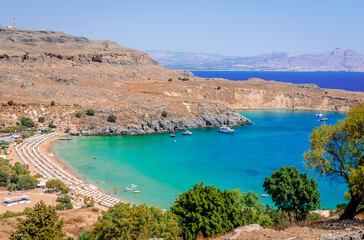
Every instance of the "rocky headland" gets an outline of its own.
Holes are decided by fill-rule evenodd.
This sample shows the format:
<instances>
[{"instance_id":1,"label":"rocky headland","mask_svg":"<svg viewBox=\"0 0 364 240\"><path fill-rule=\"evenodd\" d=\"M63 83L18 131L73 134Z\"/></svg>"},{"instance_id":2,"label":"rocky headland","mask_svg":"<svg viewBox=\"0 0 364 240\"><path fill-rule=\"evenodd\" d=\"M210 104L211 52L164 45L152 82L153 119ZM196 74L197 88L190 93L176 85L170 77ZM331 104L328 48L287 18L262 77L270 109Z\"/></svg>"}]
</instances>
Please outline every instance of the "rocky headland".
<instances>
[{"instance_id":1,"label":"rocky headland","mask_svg":"<svg viewBox=\"0 0 364 240\"><path fill-rule=\"evenodd\" d=\"M245 81L230 81L222 79L213 79L199 78L188 72L174 71L161 66L146 53L121 46L114 42L103 40L91 40L53 31L41 31L0 28L0 122L13 126L22 116L29 117L36 121L40 117L45 117L45 122L37 125L46 127L51 122L62 130L69 129L73 134L92 135L130 135L156 133L202 127L237 126L252 123L236 111L240 109L277 109L335 111L347 111L359 102L364 102L364 93L338 90L322 89L312 84L294 84L252 79ZM89 115L85 113L87 109L94 109L95 115ZM111 113L116 116L116 121L107 121ZM8 100L14 100L13 104L8 104ZM81 113L81 117L76 117L76 113ZM55 101L55 105L50 105L51 101Z\"/></svg>"}]
</instances>

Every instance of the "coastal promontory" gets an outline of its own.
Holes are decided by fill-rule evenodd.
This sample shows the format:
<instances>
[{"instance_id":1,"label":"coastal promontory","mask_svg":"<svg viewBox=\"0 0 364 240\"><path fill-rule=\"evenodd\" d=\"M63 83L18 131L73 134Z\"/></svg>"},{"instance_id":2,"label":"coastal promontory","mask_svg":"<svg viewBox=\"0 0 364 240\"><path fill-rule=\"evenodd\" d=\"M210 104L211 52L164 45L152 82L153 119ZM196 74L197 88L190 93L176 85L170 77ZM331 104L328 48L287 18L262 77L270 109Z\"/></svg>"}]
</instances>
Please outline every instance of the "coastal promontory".
<instances>
[{"instance_id":1,"label":"coastal promontory","mask_svg":"<svg viewBox=\"0 0 364 240\"><path fill-rule=\"evenodd\" d=\"M90 40L84 37L78 37L59 32L0 28L0 122L7 124L14 124L24 116L36 120L43 116L44 120L38 123L45 126L51 123L62 129L85 135L130 135L156 133L194 128L228 126L237 126L252 123L236 111L242 109L281 109L331 111L348 111L351 107L364 100L364 93L322 89L312 84L294 84L252 79L245 81L230 81L222 79L213 79L199 78L188 72L170 70L161 66L146 53L122 46L114 42L105 40Z\"/></svg>"}]
</instances>

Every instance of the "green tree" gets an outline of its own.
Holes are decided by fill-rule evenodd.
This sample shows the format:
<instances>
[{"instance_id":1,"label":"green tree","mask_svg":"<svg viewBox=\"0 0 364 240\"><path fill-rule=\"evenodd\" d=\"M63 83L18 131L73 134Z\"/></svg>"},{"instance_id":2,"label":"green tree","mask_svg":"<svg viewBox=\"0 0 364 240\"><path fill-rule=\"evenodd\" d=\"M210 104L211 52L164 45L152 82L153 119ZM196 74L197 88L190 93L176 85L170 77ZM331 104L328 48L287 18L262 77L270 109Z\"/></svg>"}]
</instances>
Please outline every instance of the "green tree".
<instances>
[{"instance_id":1,"label":"green tree","mask_svg":"<svg viewBox=\"0 0 364 240\"><path fill-rule=\"evenodd\" d=\"M22 117L21 120L21 125L26 127L29 128L34 127L35 125L35 124L32 119L24 117Z\"/></svg>"},{"instance_id":2,"label":"green tree","mask_svg":"<svg viewBox=\"0 0 364 240\"><path fill-rule=\"evenodd\" d=\"M161 114L162 117L166 118L168 114L166 111L163 111Z\"/></svg>"},{"instance_id":3,"label":"green tree","mask_svg":"<svg viewBox=\"0 0 364 240\"><path fill-rule=\"evenodd\" d=\"M315 179L313 177L312 179L308 178L307 173L299 173L298 169L294 166L289 167L281 167L278 171L274 171L271 177L266 176L263 184L264 190L272 196L272 200L279 209L286 211L293 211L295 214L297 219L301 220L305 219L309 211L320 207L320 194L318 190L318 185Z\"/></svg>"},{"instance_id":4,"label":"green tree","mask_svg":"<svg viewBox=\"0 0 364 240\"><path fill-rule=\"evenodd\" d=\"M11 106L15 103L14 102L13 100L9 100L8 103L9 106Z\"/></svg>"},{"instance_id":5,"label":"green tree","mask_svg":"<svg viewBox=\"0 0 364 240\"><path fill-rule=\"evenodd\" d=\"M62 239L65 235L63 229L63 221L58 219L59 218L53 206L46 206L42 200L34 206L33 210L28 212L26 215L26 219L18 219L18 223L16 227L16 231L12 232L10 239L13 240L45 240L47 239L58 240Z\"/></svg>"},{"instance_id":6,"label":"green tree","mask_svg":"<svg viewBox=\"0 0 364 240\"><path fill-rule=\"evenodd\" d=\"M95 111L92 109L87 109L86 112L87 115L91 115L91 116L95 114Z\"/></svg>"},{"instance_id":7,"label":"green tree","mask_svg":"<svg viewBox=\"0 0 364 240\"><path fill-rule=\"evenodd\" d=\"M51 105L50 103L51 106L55 106L55 101L51 101Z\"/></svg>"},{"instance_id":8,"label":"green tree","mask_svg":"<svg viewBox=\"0 0 364 240\"><path fill-rule=\"evenodd\" d=\"M78 240L92 240L92 236L90 232L88 231L83 232L79 237L78 235Z\"/></svg>"},{"instance_id":9,"label":"green tree","mask_svg":"<svg viewBox=\"0 0 364 240\"><path fill-rule=\"evenodd\" d=\"M33 178L29 175L24 175L20 176L18 181L17 184L18 189L22 189L24 190L28 189L32 189L36 188L37 182L37 180Z\"/></svg>"},{"instance_id":10,"label":"green tree","mask_svg":"<svg viewBox=\"0 0 364 240\"><path fill-rule=\"evenodd\" d=\"M77 112L75 116L75 117L80 118L81 118L82 114L79 112Z\"/></svg>"},{"instance_id":11,"label":"green tree","mask_svg":"<svg viewBox=\"0 0 364 240\"><path fill-rule=\"evenodd\" d=\"M319 174L327 177L332 181L346 182L348 189L347 195L350 201L344 212L339 219L352 219L358 214L364 211L364 207L358 208L361 203L364 203L364 104L359 104L349 112L347 118L343 121L338 121L334 126L324 125L314 130L310 136L310 149L304 153L307 168L315 170Z\"/></svg>"},{"instance_id":12,"label":"green tree","mask_svg":"<svg viewBox=\"0 0 364 240\"><path fill-rule=\"evenodd\" d=\"M62 182L59 180L53 179L46 181L46 187L53 190L53 191L57 190L61 191L62 194L68 193L69 191L68 187L66 187L66 185Z\"/></svg>"},{"instance_id":13,"label":"green tree","mask_svg":"<svg viewBox=\"0 0 364 240\"><path fill-rule=\"evenodd\" d=\"M176 239L180 239L180 228L179 228L176 216L170 212L163 213L162 210L153 206L149 207L144 204L138 206L122 203L120 203L110 208L107 212L103 212L102 218L101 218L95 223L95 227L91 232L93 239L131 239L129 240L136 239L141 240L153 238Z\"/></svg>"},{"instance_id":14,"label":"green tree","mask_svg":"<svg viewBox=\"0 0 364 240\"><path fill-rule=\"evenodd\" d=\"M16 162L13 168L15 171L17 175L29 175L30 173L30 172L26 167L26 166L18 162Z\"/></svg>"},{"instance_id":15,"label":"green tree","mask_svg":"<svg viewBox=\"0 0 364 240\"><path fill-rule=\"evenodd\" d=\"M56 128L56 125L54 125L53 121L49 123L49 128Z\"/></svg>"},{"instance_id":16,"label":"green tree","mask_svg":"<svg viewBox=\"0 0 364 240\"><path fill-rule=\"evenodd\" d=\"M235 191L221 190L213 186L204 186L203 183L197 184L191 189L184 193L179 195L171 209L172 212L178 216L179 223L182 228L182 231L184 239L195 239L200 236L206 237L210 237L233 230L236 227L245 225L248 221L251 212L249 207L245 213L239 200L239 194Z\"/></svg>"},{"instance_id":17,"label":"green tree","mask_svg":"<svg viewBox=\"0 0 364 240\"><path fill-rule=\"evenodd\" d=\"M107 119L108 122L115 122L117 118L115 115L111 114L110 114Z\"/></svg>"}]
</instances>

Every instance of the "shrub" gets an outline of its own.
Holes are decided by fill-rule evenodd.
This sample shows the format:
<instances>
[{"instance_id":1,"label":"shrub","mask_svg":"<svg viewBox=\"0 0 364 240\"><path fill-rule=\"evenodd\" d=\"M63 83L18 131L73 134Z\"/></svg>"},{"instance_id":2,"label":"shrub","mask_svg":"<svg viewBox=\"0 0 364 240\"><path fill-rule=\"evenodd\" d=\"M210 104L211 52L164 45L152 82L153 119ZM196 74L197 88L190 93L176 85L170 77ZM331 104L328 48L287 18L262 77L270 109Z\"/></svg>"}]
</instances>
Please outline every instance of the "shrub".
<instances>
[{"instance_id":1,"label":"shrub","mask_svg":"<svg viewBox=\"0 0 364 240\"><path fill-rule=\"evenodd\" d=\"M323 217L322 215L318 213L313 212L309 214L308 215L307 220L310 221L314 221L322 219Z\"/></svg>"},{"instance_id":2,"label":"shrub","mask_svg":"<svg viewBox=\"0 0 364 240\"><path fill-rule=\"evenodd\" d=\"M220 90L221 88L221 86L219 86L218 85L217 90Z\"/></svg>"},{"instance_id":3,"label":"shrub","mask_svg":"<svg viewBox=\"0 0 364 240\"><path fill-rule=\"evenodd\" d=\"M175 239L180 239L180 228L179 228L176 216L170 212L163 213L161 209L153 206L149 207L144 204L137 206L123 203L119 203L108 210L107 212L103 212L103 216L94 224L94 228L91 232L92 239L135 239L146 240L152 238Z\"/></svg>"},{"instance_id":4,"label":"shrub","mask_svg":"<svg viewBox=\"0 0 364 240\"><path fill-rule=\"evenodd\" d=\"M87 109L86 114L91 116L95 114L95 111L92 109Z\"/></svg>"},{"instance_id":5,"label":"shrub","mask_svg":"<svg viewBox=\"0 0 364 240\"><path fill-rule=\"evenodd\" d=\"M32 211L27 214L26 219L18 219L18 223L16 227L16 231L11 233L10 240L27 239L62 239L65 235L63 229L63 221L58 219L59 218L53 206L46 206L43 201L42 201L34 206Z\"/></svg>"},{"instance_id":6,"label":"shrub","mask_svg":"<svg viewBox=\"0 0 364 240\"><path fill-rule=\"evenodd\" d=\"M9 100L7 104L10 106L11 106L15 103L14 102L13 100Z\"/></svg>"},{"instance_id":7,"label":"shrub","mask_svg":"<svg viewBox=\"0 0 364 240\"><path fill-rule=\"evenodd\" d=\"M59 202L64 203L70 203L71 201L71 197L70 196L66 194L67 195L65 195L61 198L58 199Z\"/></svg>"},{"instance_id":8,"label":"shrub","mask_svg":"<svg viewBox=\"0 0 364 240\"><path fill-rule=\"evenodd\" d=\"M315 179L313 177L312 179L308 178L307 173L301 174L296 167L281 167L278 171L274 171L271 177L266 177L263 186L265 191L271 195L273 201L278 208L287 211L292 211L295 213L297 220L304 220L310 210L313 210L320 207L320 194L318 190L318 185Z\"/></svg>"},{"instance_id":9,"label":"shrub","mask_svg":"<svg viewBox=\"0 0 364 240\"><path fill-rule=\"evenodd\" d=\"M252 217L251 215L253 210L248 207L243 210L243 206L239 200L239 194L235 191L230 191L226 190L222 191L213 186L204 186L202 182L201 184L196 184L193 188L184 193L179 195L171 209L172 212L178 216L179 224L182 228L183 239L195 239L200 236L205 238L215 236L219 234L228 232L237 227L242 226L249 222Z\"/></svg>"},{"instance_id":10,"label":"shrub","mask_svg":"<svg viewBox=\"0 0 364 240\"><path fill-rule=\"evenodd\" d=\"M166 118L168 114L166 111L163 111L161 114L162 117Z\"/></svg>"},{"instance_id":11,"label":"shrub","mask_svg":"<svg viewBox=\"0 0 364 240\"><path fill-rule=\"evenodd\" d=\"M77 112L75 116L75 117L80 118L81 118L82 114L79 112Z\"/></svg>"},{"instance_id":12,"label":"shrub","mask_svg":"<svg viewBox=\"0 0 364 240\"><path fill-rule=\"evenodd\" d=\"M22 117L21 120L21 125L26 127L29 128L34 127L35 125L35 124L32 119L24 117Z\"/></svg>"},{"instance_id":13,"label":"shrub","mask_svg":"<svg viewBox=\"0 0 364 240\"><path fill-rule=\"evenodd\" d=\"M56 128L56 125L53 124L53 121L49 123L49 128Z\"/></svg>"},{"instance_id":14,"label":"shrub","mask_svg":"<svg viewBox=\"0 0 364 240\"><path fill-rule=\"evenodd\" d=\"M94 205L94 203L93 202L89 202L85 205L88 207L93 207Z\"/></svg>"},{"instance_id":15,"label":"shrub","mask_svg":"<svg viewBox=\"0 0 364 240\"><path fill-rule=\"evenodd\" d=\"M173 81L170 77L168 80L169 82Z\"/></svg>"},{"instance_id":16,"label":"shrub","mask_svg":"<svg viewBox=\"0 0 364 240\"><path fill-rule=\"evenodd\" d=\"M43 123L45 122L45 118L43 117L39 117L38 120L38 122Z\"/></svg>"},{"instance_id":17,"label":"shrub","mask_svg":"<svg viewBox=\"0 0 364 240\"><path fill-rule=\"evenodd\" d=\"M65 208L68 210L73 209L73 205L69 202L70 203L64 203Z\"/></svg>"},{"instance_id":18,"label":"shrub","mask_svg":"<svg viewBox=\"0 0 364 240\"><path fill-rule=\"evenodd\" d=\"M290 223L289 218L287 213L280 209L277 210L267 205L265 212L265 214L269 215L273 222L273 227L277 230L283 230L290 226Z\"/></svg>"},{"instance_id":19,"label":"shrub","mask_svg":"<svg viewBox=\"0 0 364 240\"><path fill-rule=\"evenodd\" d=\"M99 209L95 208L92 208L92 211L95 212L99 212Z\"/></svg>"},{"instance_id":20,"label":"shrub","mask_svg":"<svg viewBox=\"0 0 364 240\"><path fill-rule=\"evenodd\" d=\"M187 78L183 78L180 80L185 81L189 81L189 79Z\"/></svg>"},{"instance_id":21,"label":"shrub","mask_svg":"<svg viewBox=\"0 0 364 240\"><path fill-rule=\"evenodd\" d=\"M78 240L92 240L92 236L90 232L88 231L86 231L82 233L78 238Z\"/></svg>"},{"instance_id":22,"label":"shrub","mask_svg":"<svg viewBox=\"0 0 364 240\"><path fill-rule=\"evenodd\" d=\"M37 182L37 180L33 178L29 175L23 175L21 176L20 176L18 181L17 183L18 189L32 189L36 188Z\"/></svg>"},{"instance_id":23,"label":"shrub","mask_svg":"<svg viewBox=\"0 0 364 240\"><path fill-rule=\"evenodd\" d=\"M115 122L117 118L115 115L111 114L110 114L107 119L108 122Z\"/></svg>"},{"instance_id":24,"label":"shrub","mask_svg":"<svg viewBox=\"0 0 364 240\"><path fill-rule=\"evenodd\" d=\"M59 204L57 204L55 208L57 210L64 210L65 209L65 205L61 203Z\"/></svg>"},{"instance_id":25,"label":"shrub","mask_svg":"<svg viewBox=\"0 0 364 240\"><path fill-rule=\"evenodd\" d=\"M55 106L55 101L51 101L51 105L50 103L51 106Z\"/></svg>"}]
</instances>

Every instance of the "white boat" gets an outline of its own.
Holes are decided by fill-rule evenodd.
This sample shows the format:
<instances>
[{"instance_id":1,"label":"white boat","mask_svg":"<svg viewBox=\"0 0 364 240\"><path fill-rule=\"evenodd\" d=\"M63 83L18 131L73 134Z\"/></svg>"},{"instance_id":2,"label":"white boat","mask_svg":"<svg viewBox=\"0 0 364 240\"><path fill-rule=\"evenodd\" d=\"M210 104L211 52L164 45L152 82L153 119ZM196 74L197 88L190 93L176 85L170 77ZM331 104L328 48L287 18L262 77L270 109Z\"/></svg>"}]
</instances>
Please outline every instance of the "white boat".
<instances>
[{"instance_id":1,"label":"white boat","mask_svg":"<svg viewBox=\"0 0 364 240\"><path fill-rule=\"evenodd\" d=\"M266 194L261 194L262 197L268 197L270 195Z\"/></svg>"},{"instance_id":2,"label":"white boat","mask_svg":"<svg viewBox=\"0 0 364 240\"><path fill-rule=\"evenodd\" d=\"M134 194L136 194L140 193L140 191L134 191Z\"/></svg>"},{"instance_id":3,"label":"white boat","mask_svg":"<svg viewBox=\"0 0 364 240\"><path fill-rule=\"evenodd\" d=\"M192 135L192 132L191 132L187 130L181 134L184 135Z\"/></svg>"},{"instance_id":4,"label":"white boat","mask_svg":"<svg viewBox=\"0 0 364 240\"><path fill-rule=\"evenodd\" d=\"M124 193L125 192L131 191L131 188L130 187L126 187L128 188L124 189Z\"/></svg>"},{"instance_id":5,"label":"white boat","mask_svg":"<svg viewBox=\"0 0 364 240\"><path fill-rule=\"evenodd\" d=\"M132 184L128 187L131 189L138 187L136 186L138 185Z\"/></svg>"},{"instance_id":6,"label":"white boat","mask_svg":"<svg viewBox=\"0 0 364 240\"><path fill-rule=\"evenodd\" d=\"M326 117L320 117L319 121L328 121L328 118Z\"/></svg>"},{"instance_id":7,"label":"white boat","mask_svg":"<svg viewBox=\"0 0 364 240\"><path fill-rule=\"evenodd\" d=\"M317 115L315 116L322 117L324 116L324 114L320 112L315 114Z\"/></svg>"},{"instance_id":8,"label":"white boat","mask_svg":"<svg viewBox=\"0 0 364 240\"><path fill-rule=\"evenodd\" d=\"M218 132L222 133L233 134L234 132L234 130L232 128L224 126L223 126L219 128Z\"/></svg>"}]
</instances>

